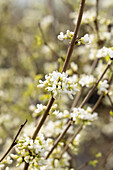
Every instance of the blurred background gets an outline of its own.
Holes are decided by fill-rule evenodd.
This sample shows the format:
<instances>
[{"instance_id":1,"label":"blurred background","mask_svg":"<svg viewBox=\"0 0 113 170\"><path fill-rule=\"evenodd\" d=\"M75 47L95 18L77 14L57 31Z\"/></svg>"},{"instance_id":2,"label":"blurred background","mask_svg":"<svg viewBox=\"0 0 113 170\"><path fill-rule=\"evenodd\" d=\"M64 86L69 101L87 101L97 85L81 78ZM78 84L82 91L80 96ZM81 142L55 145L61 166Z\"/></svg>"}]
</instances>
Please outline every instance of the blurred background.
<instances>
[{"instance_id":1,"label":"blurred background","mask_svg":"<svg viewBox=\"0 0 113 170\"><path fill-rule=\"evenodd\" d=\"M75 25L75 21L79 7L80 0L0 0L0 149L1 155L5 152L9 145L20 124L27 118L28 120L28 124L35 120L32 115L32 107L41 102L46 104L50 96L38 89L37 90L37 85L40 78L44 78L44 75L57 69L62 67L66 54L69 43L67 41L62 43L57 39L57 35L61 32L66 32L68 29L73 32ZM78 167L85 162L94 159L96 153L101 152L105 155L113 143L113 122L110 116L109 111L113 109L106 98L100 105L98 109L96 110L99 114L100 119L89 128L83 132L83 138L80 147L79 155L72 154L71 167ZM89 55L90 48L81 47L77 47L74 51L71 61L73 61L78 64L79 69L79 74L88 72L92 63L87 56ZM102 16L104 19L113 23L113 1L110 0L106 1L99 1L99 16ZM93 27L95 34L95 27L92 23L83 23L79 32L79 37L80 37L87 33L92 35L92 29L90 25ZM93 11L95 14L96 6L96 0L87 0L86 2L85 11ZM111 32L111 37L110 42L107 36L103 41L104 46L113 46L113 38L112 40L113 31L111 26L110 34ZM71 102L69 99L65 98L62 106L58 105L62 110L70 108ZM109 23L105 24L100 22L100 32L109 32ZM106 165L105 170L113 170L113 155L112 155ZM88 166L85 170L90 170L97 169L92 166ZM90 99L89 103L92 107L93 103ZM85 90L83 96L84 97L87 92Z\"/></svg>"}]
</instances>

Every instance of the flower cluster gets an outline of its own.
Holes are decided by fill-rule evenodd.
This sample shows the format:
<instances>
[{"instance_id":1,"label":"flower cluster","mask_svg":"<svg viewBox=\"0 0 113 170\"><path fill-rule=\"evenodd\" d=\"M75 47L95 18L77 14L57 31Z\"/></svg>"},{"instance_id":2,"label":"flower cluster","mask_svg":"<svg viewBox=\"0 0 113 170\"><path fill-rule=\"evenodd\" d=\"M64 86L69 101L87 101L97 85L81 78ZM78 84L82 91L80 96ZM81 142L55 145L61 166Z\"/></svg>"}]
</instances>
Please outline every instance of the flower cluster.
<instances>
[{"instance_id":1,"label":"flower cluster","mask_svg":"<svg viewBox=\"0 0 113 170\"><path fill-rule=\"evenodd\" d=\"M98 92L100 95L102 91L103 92L106 93L108 90L109 85L107 80L103 80L105 81L100 81L98 85Z\"/></svg>"},{"instance_id":2,"label":"flower cluster","mask_svg":"<svg viewBox=\"0 0 113 170\"><path fill-rule=\"evenodd\" d=\"M15 149L17 153L18 154L11 154L10 156L14 159L16 159L18 163L17 166L18 166L23 162L29 163L30 165L29 167L31 168L40 169L40 167L46 164L45 157L45 155L49 148L49 141L45 141L44 138L44 136L40 133L36 139L34 140L29 137L25 135L19 139L19 140L15 148Z\"/></svg>"},{"instance_id":3,"label":"flower cluster","mask_svg":"<svg viewBox=\"0 0 113 170\"><path fill-rule=\"evenodd\" d=\"M72 112L70 115L71 119L76 123L80 123L81 121L85 122L83 121L88 122L86 121L90 122L93 121L97 119L97 114L95 111L92 115L91 113L91 109L87 108L87 110L85 110L81 108L74 108L73 107Z\"/></svg>"},{"instance_id":4,"label":"flower cluster","mask_svg":"<svg viewBox=\"0 0 113 170\"><path fill-rule=\"evenodd\" d=\"M109 56L112 61L113 59L113 52L112 48L102 47L104 48L99 49L96 56L97 58L101 58L104 57Z\"/></svg>"},{"instance_id":5,"label":"flower cluster","mask_svg":"<svg viewBox=\"0 0 113 170\"><path fill-rule=\"evenodd\" d=\"M60 32L60 35L57 36L58 39L62 41L63 40L68 39L72 39L72 38L74 34L74 32L72 32L68 30L67 30L65 35L63 32Z\"/></svg>"},{"instance_id":6,"label":"flower cluster","mask_svg":"<svg viewBox=\"0 0 113 170\"><path fill-rule=\"evenodd\" d=\"M49 73L49 77L47 74L45 77L46 80L45 81L39 80L39 84L40 83L37 87L45 87L45 88L48 92L49 90L55 99L57 95L58 96L61 97L63 93L64 94L70 95L69 96L72 100L73 98L73 96L71 95L75 95L77 91L80 91L77 88L77 84L76 84L72 81L74 80L70 78L72 77L66 77L68 76L67 74L63 72L64 73L61 73L57 71L53 71L53 73Z\"/></svg>"},{"instance_id":7,"label":"flower cluster","mask_svg":"<svg viewBox=\"0 0 113 170\"><path fill-rule=\"evenodd\" d=\"M79 133L75 138L72 143L69 144L69 146L72 151L75 155L77 155L79 150L80 139L81 135Z\"/></svg>"},{"instance_id":8,"label":"flower cluster","mask_svg":"<svg viewBox=\"0 0 113 170\"><path fill-rule=\"evenodd\" d=\"M61 112L58 110L56 110L51 114L54 115L58 118L60 119L63 118L69 118L70 116L68 111L66 110L63 111L65 112Z\"/></svg>"},{"instance_id":9,"label":"flower cluster","mask_svg":"<svg viewBox=\"0 0 113 170\"><path fill-rule=\"evenodd\" d=\"M88 24L94 22L95 18L95 11L91 10L87 10L89 11L84 12L82 19L82 24L85 23L83 24ZM75 25L77 22L77 16L76 18L77 14L78 13L72 12L70 14L70 18L74 19L73 22Z\"/></svg>"},{"instance_id":10,"label":"flower cluster","mask_svg":"<svg viewBox=\"0 0 113 170\"><path fill-rule=\"evenodd\" d=\"M82 75L81 80L80 78L79 83L82 87L86 86L87 87L91 87L96 81L96 80L93 75Z\"/></svg>"},{"instance_id":11,"label":"flower cluster","mask_svg":"<svg viewBox=\"0 0 113 170\"><path fill-rule=\"evenodd\" d=\"M63 32L59 32L61 33L57 36L58 39L62 41L68 39L72 40L74 33L75 32L72 32L68 30L67 30L65 35ZM76 43L77 45L84 44L89 44L91 42L90 39L89 35L87 34L84 35L84 36L79 39L77 39Z\"/></svg>"},{"instance_id":12,"label":"flower cluster","mask_svg":"<svg viewBox=\"0 0 113 170\"><path fill-rule=\"evenodd\" d=\"M47 106L45 106L41 104L37 104L37 108L35 109L33 113L33 117L37 117L39 115L45 110Z\"/></svg>"},{"instance_id":13,"label":"flower cluster","mask_svg":"<svg viewBox=\"0 0 113 170\"><path fill-rule=\"evenodd\" d=\"M4 169L4 167L6 170L9 170L9 167L7 167L5 168L5 167L6 165L10 165L14 162L13 161L9 155L8 157L3 160L0 164L0 170Z\"/></svg>"}]
</instances>

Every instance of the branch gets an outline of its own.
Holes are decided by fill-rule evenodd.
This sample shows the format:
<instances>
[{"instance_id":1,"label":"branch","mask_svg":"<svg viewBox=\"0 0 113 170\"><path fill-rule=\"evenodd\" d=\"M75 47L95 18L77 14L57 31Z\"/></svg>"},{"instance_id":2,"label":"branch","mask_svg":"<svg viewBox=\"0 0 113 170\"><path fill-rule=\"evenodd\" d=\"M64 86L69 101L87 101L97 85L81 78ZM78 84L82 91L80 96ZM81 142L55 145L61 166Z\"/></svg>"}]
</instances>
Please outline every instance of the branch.
<instances>
[{"instance_id":1,"label":"branch","mask_svg":"<svg viewBox=\"0 0 113 170\"><path fill-rule=\"evenodd\" d=\"M50 50L56 57L58 59L59 56L57 54L51 47L46 40L44 34L40 23L38 23L39 28L42 35L42 36L44 43Z\"/></svg>"},{"instance_id":2,"label":"branch","mask_svg":"<svg viewBox=\"0 0 113 170\"><path fill-rule=\"evenodd\" d=\"M107 94L107 96L109 100L112 107L113 107L113 103L111 98L109 94Z\"/></svg>"},{"instance_id":3,"label":"branch","mask_svg":"<svg viewBox=\"0 0 113 170\"><path fill-rule=\"evenodd\" d=\"M45 159L48 159L51 154L55 148L57 146L59 142L63 137L64 136L71 125L71 121L69 121L67 126L64 130L59 136L55 142L53 146L47 155Z\"/></svg>"},{"instance_id":4,"label":"branch","mask_svg":"<svg viewBox=\"0 0 113 170\"><path fill-rule=\"evenodd\" d=\"M94 21L97 35L98 41L100 40L99 34L99 30L98 19L99 7L99 0L96 0L96 14L95 21Z\"/></svg>"},{"instance_id":5,"label":"branch","mask_svg":"<svg viewBox=\"0 0 113 170\"><path fill-rule=\"evenodd\" d=\"M3 160L8 154L11 150L16 144L16 140L20 133L23 128L27 122L27 120L24 120L26 121L22 124L21 125L15 137L14 138L13 142L12 143L7 151L0 160L0 162L3 161Z\"/></svg>"},{"instance_id":6,"label":"branch","mask_svg":"<svg viewBox=\"0 0 113 170\"><path fill-rule=\"evenodd\" d=\"M105 69L96 83L93 87L89 92L81 104L80 107L83 107L84 105L91 96L95 90L98 84L103 77L106 72L110 66L112 64L108 62L108 63ZM55 143L48 154L46 158L47 160L48 158L55 148L61 139L61 138L58 137ZM61 137L63 134L63 137L71 125L71 120L69 120L68 124L64 130L60 135Z\"/></svg>"},{"instance_id":7,"label":"branch","mask_svg":"<svg viewBox=\"0 0 113 170\"><path fill-rule=\"evenodd\" d=\"M80 25L83 13L84 6L85 4L85 0L81 0L80 8L77 22L77 25L76 25L74 33L73 38L67 52L66 58L61 72L65 72L70 60L75 44L76 39ZM41 128L47 117L50 109L51 109L53 103L55 99L52 97L54 96L52 96L49 101L48 106L47 104L47 108L44 113L38 125L37 126L35 131L32 137L32 139L36 140L35 139L36 137ZM26 163L25 164L24 170L27 170L29 165L30 164ZM71 123L70 121L70 125L71 127Z\"/></svg>"},{"instance_id":8,"label":"branch","mask_svg":"<svg viewBox=\"0 0 113 170\"><path fill-rule=\"evenodd\" d=\"M91 97L95 90L98 84L101 80L108 69L109 69L111 65L112 64L108 62L108 63L104 71L101 75L97 82L96 83L86 96L79 107L83 107L90 97Z\"/></svg>"},{"instance_id":9,"label":"branch","mask_svg":"<svg viewBox=\"0 0 113 170\"><path fill-rule=\"evenodd\" d=\"M77 24L75 28L73 38L67 52L66 59L63 66L62 72L65 72L68 65L73 51L75 44L76 39L78 34L79 29L82 18L84 8L85 2L85 0L81 0L80 9L79 8L79 13L77 21Z\"/></svg>"},{"instance_id":10,"label":"branch","mask_svg":"<svg viewBox=\"0 0 113 170\"><path fill-rule=\"evenodd\" d=\"M74 135L73 135L67 144L64 148L60 155L59 160L65 152L66 152L69 147L69 144L72 143L77 135L78 133L79 135L79 133L82 129L83 128L83 124L81 125L80 126L77 131L75 131Z\"/></svg>"},{"instance_id":11,"label":"branch","mask_svg":"<svg viewBox=\"0 0 113 170\"><path fill-rule=\"evenodd\" d=\"M113 145L112 147L109 152L108 152L99 166L98 170L102 170L104 166L105 165L108 158L113 152Z\"/></svg>"}]
</instances>

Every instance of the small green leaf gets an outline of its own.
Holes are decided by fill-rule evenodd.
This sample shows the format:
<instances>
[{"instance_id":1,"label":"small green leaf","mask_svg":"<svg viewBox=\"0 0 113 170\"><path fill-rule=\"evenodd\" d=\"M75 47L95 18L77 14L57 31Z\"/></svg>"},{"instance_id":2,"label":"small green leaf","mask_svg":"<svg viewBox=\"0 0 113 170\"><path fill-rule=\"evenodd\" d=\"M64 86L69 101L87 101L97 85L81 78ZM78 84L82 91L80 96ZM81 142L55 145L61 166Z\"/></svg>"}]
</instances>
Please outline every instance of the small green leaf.
<instances>
[{"instance_id":1,"label":"small green leaf","mask_svg":"<svg viewBox=\"0 0 113 170\"><path fill-rule=\"evenodd\" d=\"M113 118L113 111L111 109L110 114Z\"/></svg>"},{"instance_id":2,"label":"small green leaf","mask_svg":"<svg viewBox=\"0 0 113 170\"><path fill-rule=\"evenodd\" d=\"M99 151L96 155L96 158L100 158L102 155L101 151L100 153Z\"/></svg>"},{"instance_id":3,"label":"small green leaf","mask_svg":"<svg viewBox=\"0 0 113 170\"><path fill-rule=\"evenodd\" d=\"M92 160L94 161L90 161L89 164L90 165L94 166L92 167L96 167L96 166L98 162L98 160Z\"/></svg>"}]
</instances>

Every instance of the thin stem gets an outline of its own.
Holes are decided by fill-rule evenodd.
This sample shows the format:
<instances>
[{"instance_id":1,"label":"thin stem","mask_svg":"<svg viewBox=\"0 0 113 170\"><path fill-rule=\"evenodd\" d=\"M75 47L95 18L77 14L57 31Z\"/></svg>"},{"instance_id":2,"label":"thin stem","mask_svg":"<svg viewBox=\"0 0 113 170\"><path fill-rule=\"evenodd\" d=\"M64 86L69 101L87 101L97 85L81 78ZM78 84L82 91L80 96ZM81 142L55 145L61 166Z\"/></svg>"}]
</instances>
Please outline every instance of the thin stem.
<instances>
[{"instance_id":1,"label":"thin stem","mask_svg":"<svg viewBox=\"0 0 113 170\"><path fill-rule=\"evenodd\" d=\"M113 107L113 103L111 98L109 94L107 94L107 96L110 102L112 107Z\"/></svg>"},{"instance_id":2,"label":"thin stem","mask_svg":"<svg viewBox=\"0 0 113 170\"><path fill-rule=\"evenodd\" d=\"M97 34L98 42L100 39L99 34L99 30L98 19L99 7L99 0L96 0L96 16L95 21L94 21Z\"/></svg>"},{"instance_id":3,"label":"thin stem","mask_svg":"<svg viewBox=\"0 0 113 170\"><path fill-rule=\"evenodd\" d=\"M85 88L82 87L80 92L76 93L78 94L76 95L74 100L72 104L71 111L73 107L76 107L83 92L83 89Z\"/></svg>"},{"instance_id":4,"label":"thin stem","mask_svg":"<svg viewBox=\"0 0 113 170\"><path fill-rule=\"evenodd\" d=\"M76 26L75 29L73 38L67 52L66 59L63 66L62 72L65 72L68 65L73 51L75 44L75 43L78 33L81 21L83 13L85 2L85 0L81 0L80 9L79 8L79 13Z\"/></svg>"},{"instance_id":5,"label":"thin stem","mask_svg":"<svg viewBox=\"0 0 113 170\"><path fill-rule=\"evenodd\" d=\"M59 142L64 136L68 130L71 125L71 121L69 121L68 124L64 130L59 136L55 142L53 146L47 155L45 159L48 159L51 154Z\"/></svg>"},{"instance_id":6,"label":"thin stem","mask_svg":"<svg viewBox=\"0 0 113 170\"><path fill-rule=\"evenodd\" d=\"M102 170L104 166L105 165L108 158L113 152L113 145L112 147L109 152L108 152L99 166L98 170Z\"/></svg>"},{"instance_id":7,"label":"thin stem","mask_svg":"<svg viewBox=\"0 0 113 170\"><path fill-rule=\"evenodd\" d=\"M58 60L58 58L59 56L57 54L51 47L46 40L44 35L43 30L39 22L38 24L39 28L42 35L42 36L44 43L50 50L53 54L54 55L55 55Z\"/></svg>"},{"instance_id":8,"label":"thin stem","mask_svg":"<svg viewBox=\"0 0 113 170\"><path fill-rule=\"evenodd\" d=\"M81 165L81 166L76 169L77 170L82 170L86 167L87 167L89 162L85 162L85 163Z\"/></svg>"},{"instance_id":9,"label":"thin stem","mask_svg":"<svg viewBox=\"0 0 113 170\"><path fill-rule=\"evenodd\" d=\"M41 128L45 121L52 106L55 100L53 97L54 96L52 96L49 101L46 109L44 113L39 122L39 125L38 123L34 133L33 134L32 138L34 141L36 137Z\"/></svg>"},{"instance_id":10,"label":"thin stem","mask_svg":"<svg viewBox=\"0 0 113 170\"><path fill-rule=\"evenodd\" d=\"M93 107L92 110L92 114L94 112L102 100L104 96L104 93L102 93L96 103Z\"/></svg>"},{"instance_id":11,"label":"thin stem","mask_svg":"<svg viewBox=\"0 0 113 170\"><path fill-rule=\"evenodd\" d=\"M99 59L95 59L92 65L91 71L90 73L91 75L94 71L94 70L98 63Z\"/></svg>"},{"instance_id":12,"label":"thin stem","mask_svg":"<svg viewBox=\"0 0 113 170\"><path fill-rule=\"evenodd\" d=\"M103 77L106 72L110 66L112 64L108 62L108 63L104 71L101 75L97 82L96 83L86 96L79 107L83 107L85 104L87 102L94 92L98 84Z\"/></svg>"},{"instance_id":13,"label":"thin stem","mask_svg":"<svg viewBox=\"0 0 113 170\"><path fill-rule=\"evenodd\" d=\"M69 144L72 143L77 135L78 134L79 134L83 127L83 125L80 125L77 131L76 130L74 134L66 145L60 155L59 160L65 152L66 152L69 147Z\"/></svg>"},{"instance_id":14,"label":"thin stem","mask_svg":"<svg viewBox=\"0 0 113 170\"><path fill-rule=\"evenodd\" d=\"M1 126L3 129L11 139L13 139L13 135L9 132L11 131L8 131L4 124L1 124Z\"/></svg>"},{"instance_id":15,"label":"thin stem","mask_svg":"<svg viewBox=\"0 0 113 170\"><path fill-rule=\"evenodd\" d=\"M25 125L27 122L27 120L24 120L26 121L22 124L21 125L15 137L14 138L13 142L12 143L7 151L0 160L0 162L3 161L3 160L8 154L11 150L16 144L16 140L20 133L22 129Z\"/></svg>"}]
</instances>

